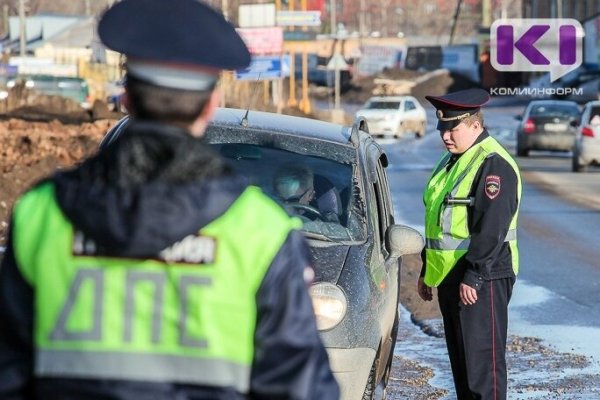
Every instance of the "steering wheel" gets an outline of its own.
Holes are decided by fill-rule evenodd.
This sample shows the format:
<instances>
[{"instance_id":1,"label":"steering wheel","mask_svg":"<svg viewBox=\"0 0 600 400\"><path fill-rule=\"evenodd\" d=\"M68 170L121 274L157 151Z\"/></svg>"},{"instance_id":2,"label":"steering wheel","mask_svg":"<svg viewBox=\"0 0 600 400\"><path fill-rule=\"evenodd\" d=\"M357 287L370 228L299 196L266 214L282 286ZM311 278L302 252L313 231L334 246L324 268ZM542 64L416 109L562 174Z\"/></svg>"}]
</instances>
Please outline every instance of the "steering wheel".
<instances>
[{"instance_id":1,"label":"steering wheel","mask_svg":"<svg viewBox=\"0 0 600 400\"><path fill-rule=\"evenodd\" d=\"M308 212L310 215L315 217L322 221L324 220L324 218L320 211L316 208L310 205L298 203L289 203L285 204L286 209L287 208L291 208L300 210ZM308 218L303 215L299 215L299 217L310 220L310 218Z\"/></svg>"}]
</instances>

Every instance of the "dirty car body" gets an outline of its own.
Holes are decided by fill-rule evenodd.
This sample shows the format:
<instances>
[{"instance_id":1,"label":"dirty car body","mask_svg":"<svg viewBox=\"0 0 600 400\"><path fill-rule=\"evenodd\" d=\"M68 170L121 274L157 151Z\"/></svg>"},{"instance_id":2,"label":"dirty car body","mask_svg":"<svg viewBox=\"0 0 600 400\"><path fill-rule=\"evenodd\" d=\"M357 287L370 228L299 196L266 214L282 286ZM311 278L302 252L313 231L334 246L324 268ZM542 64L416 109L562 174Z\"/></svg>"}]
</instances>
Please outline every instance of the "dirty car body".
<instances>
[{"instance_id":1,"label":"dirty car body","mask_svg":"<svg viewBox=\"0 0 600 400\"><path fill-rule=\"evenodd\" d=\"M383 150L359 124L349 127L303 118L252 111L246 116L244 110L220 109L206 131L205 138L241 174L288 210L293 215L297 215L304 221L302 230L309 242L315 270L315 278L310 290L319 329L328 353L333 372L340 385L343 399L384 398L398 330L399 271L401 255L420 252L423 242L421 235L411 228L394 224L392 202L385 171L387 158ZM291 163L307 165L314 171L315 189L318 195L318 182L327 182L328 188L336 191L339 207L338 218L334 221L326 220L316 212L280 200L272 182L278 168ZM123 131L119 124L109 132L102 145L106 145Z\"/></svg>"}]
</instances>

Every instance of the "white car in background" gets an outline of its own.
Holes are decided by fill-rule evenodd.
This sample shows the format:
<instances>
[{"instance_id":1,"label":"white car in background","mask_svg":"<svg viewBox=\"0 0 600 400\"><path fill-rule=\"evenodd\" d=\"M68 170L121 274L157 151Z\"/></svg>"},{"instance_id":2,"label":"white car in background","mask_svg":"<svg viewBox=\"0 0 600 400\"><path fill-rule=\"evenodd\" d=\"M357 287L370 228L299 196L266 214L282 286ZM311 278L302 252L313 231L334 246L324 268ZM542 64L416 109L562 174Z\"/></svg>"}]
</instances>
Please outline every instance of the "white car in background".
<instances>
[{"instance_id":1,"label":"white car in background","mask_svg":"<svg viewBox=\"0 0 600 400\"><path fill-rule=\"evenodd\" d=\"M418 138L425 135L426 127L426 114L425 110L415 97L409 96L382 96L380 97L371 97L360 110L355 113L357 117L362 116L367 120L367 124L369 131L372 136L383 136L390 134L398 138L403 136L405 132L414 132Z\"/></svg>"},{"instance_id":2,"label":"white car in background","mask_svg":"<svg viewBox=\"0 0 600 400\"><path fill-rule=\"evenodd\" d=\"M582 172L586 170L589 165L600 165L600 101L597 100L586 103L582 112L579 126L577 130L572 152L572 168L573 172Z\"/></svg>"}]
</instances>

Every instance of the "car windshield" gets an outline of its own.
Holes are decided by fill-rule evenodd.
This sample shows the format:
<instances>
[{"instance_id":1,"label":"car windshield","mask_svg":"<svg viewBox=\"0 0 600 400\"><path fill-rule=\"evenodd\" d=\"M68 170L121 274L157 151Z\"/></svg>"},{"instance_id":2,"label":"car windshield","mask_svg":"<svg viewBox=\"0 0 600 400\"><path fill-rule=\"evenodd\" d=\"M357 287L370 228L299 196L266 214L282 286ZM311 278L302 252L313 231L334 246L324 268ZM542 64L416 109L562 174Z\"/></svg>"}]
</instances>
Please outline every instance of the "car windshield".
<instances>
[{"instance_id":1,"label":"car windshield","mask_svg":"<svg viewBox=\"0 0 600 400\"><path fill-rule=\"evenodd\" d=\"M370 101L366 104L365 108L368 109L392 109L396 110L399 109L400 105L400 101Z\"/></svg>"},{"instance_id":2,"label":"car windshield","mask_svg":"<svg viewBox=\"0 0 600 400\"><path fill-rule=\"evenodd\" d=\"M211 143L238 173L248 178L250 184L260 187L266 194L285 208L289 214L299 217L303 223L302 229L309 238L326 241L340 242L364 240L364 218L363 205L354 174L354 166L322 157L299 154L265 145L245 144L227 144ZM306 184L305 176L311 182Z\"/></svg>"},{"instance_id":3,"label":"car windshield","mask_svg":"<svg viewBox=\"0 0 600 400\"><path fill-rule=\"evenodd\" d=\"M576 105L564 104L543 104L539 105L534 105L531 110L530 116L553 116L569 118L572 117L578 117L580 113L579 109Z\"/></svg>"}]
</instances>

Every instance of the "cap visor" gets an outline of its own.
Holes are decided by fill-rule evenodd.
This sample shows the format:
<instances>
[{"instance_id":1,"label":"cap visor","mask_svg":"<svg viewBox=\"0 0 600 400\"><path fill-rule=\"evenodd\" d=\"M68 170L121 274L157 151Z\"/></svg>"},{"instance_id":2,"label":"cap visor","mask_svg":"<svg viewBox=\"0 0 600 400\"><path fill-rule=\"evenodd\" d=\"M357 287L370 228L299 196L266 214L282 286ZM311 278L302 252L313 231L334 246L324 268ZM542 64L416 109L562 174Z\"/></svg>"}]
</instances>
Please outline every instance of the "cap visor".
<instances>
[{"instance_id":1,"label":"cap visor","mask_svg":"<svg viewBox=\"0 0 600 400\"><path fill-rule=\"evenodd\" d=\"M437 130L441 132L447 131L452 129L457 126L462 122L461 120L445 121L438 120L437 125Z\"/></svg>"}]
</instances>

